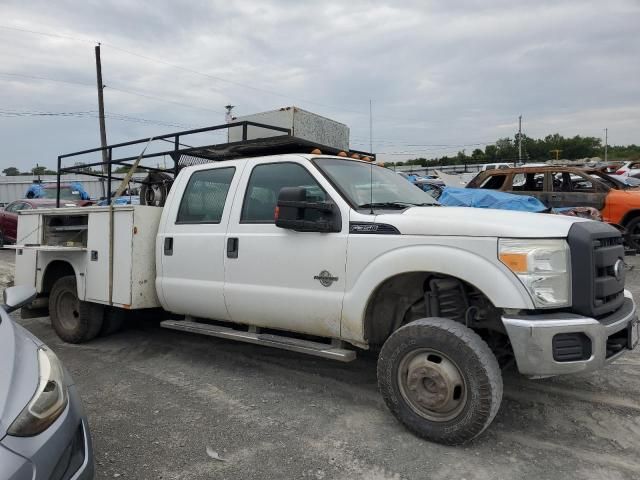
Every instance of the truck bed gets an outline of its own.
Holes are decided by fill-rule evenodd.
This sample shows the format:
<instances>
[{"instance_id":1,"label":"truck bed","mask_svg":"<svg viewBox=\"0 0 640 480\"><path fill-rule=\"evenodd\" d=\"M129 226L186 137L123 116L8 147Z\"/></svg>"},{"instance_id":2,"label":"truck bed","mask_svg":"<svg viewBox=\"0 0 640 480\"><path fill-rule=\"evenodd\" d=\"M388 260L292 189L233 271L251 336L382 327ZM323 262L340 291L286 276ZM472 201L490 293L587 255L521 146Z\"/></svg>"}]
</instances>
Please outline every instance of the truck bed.
<instances>
[{"instance_id":1,"label":"truck bed","mask_svg":"<svg viewBox=\"0 0 640 480\"><path fill-rule=\"evenodd\" d=\"M155 242L162 209L157 207L133 205L113 206L113 232L111 228L110 207L89 207L33 210L20 213L16 248L16 284L33 284L41 295L46 295L46 270L56 262L68 262L75 271L79 295L82 300L132 309L159 307L155 286Z\"/></svg>"}]
</instances>

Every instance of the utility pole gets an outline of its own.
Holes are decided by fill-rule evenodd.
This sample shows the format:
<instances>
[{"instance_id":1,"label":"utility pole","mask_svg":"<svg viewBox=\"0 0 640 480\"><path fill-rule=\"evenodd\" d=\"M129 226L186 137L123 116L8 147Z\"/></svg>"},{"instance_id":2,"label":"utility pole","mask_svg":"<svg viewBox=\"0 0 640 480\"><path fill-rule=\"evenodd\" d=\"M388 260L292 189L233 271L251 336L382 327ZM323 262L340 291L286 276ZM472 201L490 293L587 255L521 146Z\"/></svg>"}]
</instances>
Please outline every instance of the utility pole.
<instances>
[{"instance_id":1,"label":"utility pole","mask_svg":"<svg viewBox=\"0 0 640 480\"><path fill-rule=\"evenodd\" d=\"M608 128L606 128L604 129L605 133L605 148L604 152L605 156L604 161L607 162L608 160Z\"/></svg>"},{"instance_id":2,"label":"utility pole","mask_svg":"<svg viewBox=\"0 0 640 480\"><path fill-rule=\"evenodd\" d=\"M521 130L522 124L522 115L520 115L519 118L518 142L518 152L519 164L523 163L522 162L522 128Z\"/></svg>"},{"instance_id":3,"label":"utility pole","mask_svg":"<svg viewBox=\"0 0 640 480\"><path fill-rule=\"evenodd\" d=\"M102 168L102 173L106 175L108 158L106 147L107 146L104 110L103 90L104 86L102 76L100 50L100 43L95 48L96 69L97 77L98 100L100 133L102 152L102 159L103 163ZM104 183L103 186L103 197L104 195Z\"/></svg>"}]
</instances>

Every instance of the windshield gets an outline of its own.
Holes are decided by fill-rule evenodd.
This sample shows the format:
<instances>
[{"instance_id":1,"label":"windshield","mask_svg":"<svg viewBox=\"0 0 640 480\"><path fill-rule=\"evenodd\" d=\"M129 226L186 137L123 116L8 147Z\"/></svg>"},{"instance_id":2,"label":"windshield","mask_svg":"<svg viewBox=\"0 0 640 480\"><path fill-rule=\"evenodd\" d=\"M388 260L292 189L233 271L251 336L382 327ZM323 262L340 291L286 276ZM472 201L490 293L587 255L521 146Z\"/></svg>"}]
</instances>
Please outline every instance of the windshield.
<instances>
[{"instance_id":1,"label":"windshield","mask_svg":"<svg viewBox=\"0 0 640 480\"><path fill-rule=\"evenodd\" d=\"M332 181L351 204L359 208L366 208L370 206L378 206L382 208L396 204L403 208L415 205L434 205L438 204L430 195L418 188L401 176L390 170L385 168L356 161L350 160L319 158L314 163Z\"/></svg>"},{"instance_id":2,"label":"windshield","mask_svg":"<svg viewBox=\"0 0 640 480\"><path fill-rule=\"evenodd\" d=\"M75 200L80 199L80 193L78 190L74 190L70 187L60 187L60 196L61 200ZM43 193L41 198L56 199L56 189L50 188L44 188Z\"/></svg>"}]
</instances>

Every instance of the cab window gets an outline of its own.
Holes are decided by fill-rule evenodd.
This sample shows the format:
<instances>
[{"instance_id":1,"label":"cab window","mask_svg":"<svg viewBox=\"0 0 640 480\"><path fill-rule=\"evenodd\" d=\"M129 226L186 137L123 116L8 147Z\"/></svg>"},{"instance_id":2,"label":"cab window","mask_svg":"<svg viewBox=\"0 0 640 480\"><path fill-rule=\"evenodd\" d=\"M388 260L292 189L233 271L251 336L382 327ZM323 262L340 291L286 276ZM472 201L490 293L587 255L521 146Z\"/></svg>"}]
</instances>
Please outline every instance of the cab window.
<instances>
[{"instance_id":1,"label":"cab window","mask_svg":"<svg viewBox=\"0 0 640 480\"><path fill-rule=\"evenodd\" d=\"M229 188L235 172L235 167L222 168L196 171L192 174L182 197L176 220L176 224L203 223L210 223L215 224L220 223Z\"/></svg>"},{"instance_id":2,"label":"cab window","mask_svg":"<svg viewBox=\"0 0 640 480\"><path fill-rule=\"evenodd\" d=\"M285 163L279 163L263 164L255 166L252 172L248 183L241 214L241 223L274 223L275 208L280 190L284 187L305 187L307 191L307 197L309 201L324 202L327 198L326 194L311 174L302 166L298 164L289 162ZM307 209L305 215L319 215L321 212Z\"/></svg>"}]
</instances>

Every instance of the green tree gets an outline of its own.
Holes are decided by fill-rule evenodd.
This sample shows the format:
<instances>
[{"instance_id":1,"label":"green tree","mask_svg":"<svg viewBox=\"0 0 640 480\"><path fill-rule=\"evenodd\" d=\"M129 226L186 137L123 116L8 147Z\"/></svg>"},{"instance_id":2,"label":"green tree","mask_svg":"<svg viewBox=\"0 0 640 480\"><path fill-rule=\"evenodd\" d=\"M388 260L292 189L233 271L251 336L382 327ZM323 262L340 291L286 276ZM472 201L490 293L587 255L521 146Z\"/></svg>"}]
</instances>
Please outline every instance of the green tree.
<instances>
[{"instance_id":1,"label":"green tree","mask_svg":"<svg viewBox=\"0 0 640 480\"><path fill-rule=\"evenodd\" d=\"M47 170L46 167L42 166L37 166L31 169L31 174L34 175L45 175Z\"/></svg>"},{"instance_id":2,"label":"green tree","mask_svg":"<svg viewBox=\"0 0 640 480\"><path fill-rule=\"evenodd\" d=\"M1 172L3 173L7 176L15 176L20 175L20 174L19 170L15 167L7 167Z\"/></svg>"}]
</instances>

